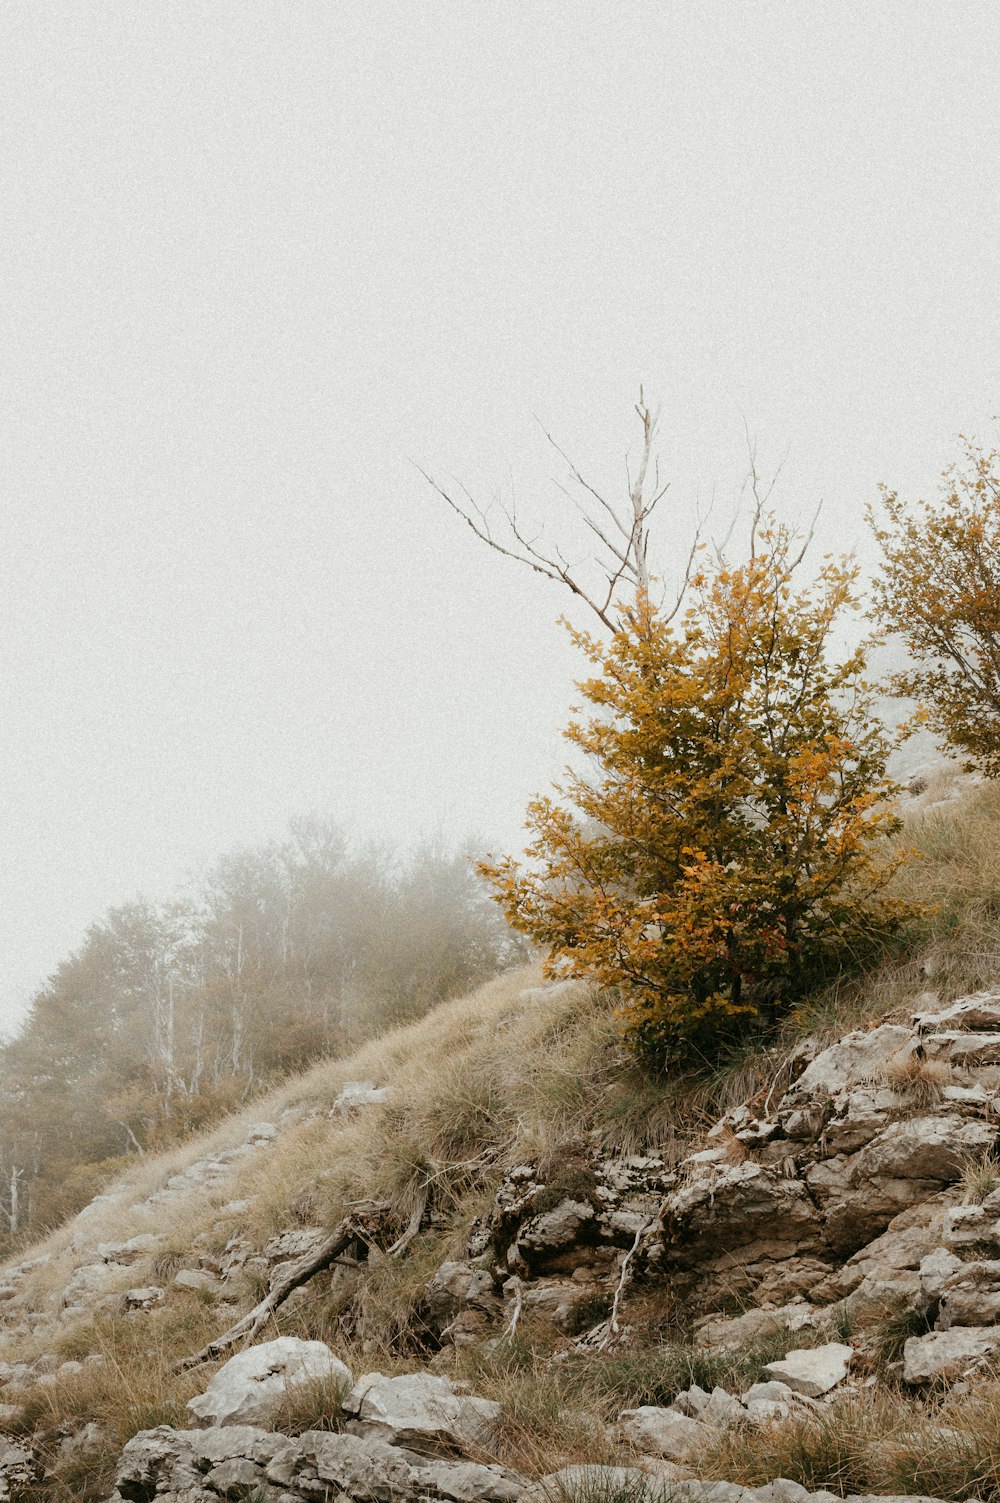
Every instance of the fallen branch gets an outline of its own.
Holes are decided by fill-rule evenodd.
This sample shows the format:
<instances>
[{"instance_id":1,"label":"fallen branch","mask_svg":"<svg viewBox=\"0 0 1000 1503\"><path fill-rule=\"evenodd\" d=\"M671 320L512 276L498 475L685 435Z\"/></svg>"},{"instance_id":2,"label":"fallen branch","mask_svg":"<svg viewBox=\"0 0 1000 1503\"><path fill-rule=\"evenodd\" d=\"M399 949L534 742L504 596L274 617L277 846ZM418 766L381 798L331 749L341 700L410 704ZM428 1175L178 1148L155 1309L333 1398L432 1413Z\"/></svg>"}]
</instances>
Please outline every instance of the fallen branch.
<instances>
[{"instance_id":1,"label":"fallen branch","mask_svg":"<svg viewBox=\"0 0 1000 1503\"><path fill-rule=\"evenodd\" d=\"M340 1261L353 1244L360 1243L370 1247L384 1227L392 1207L382 1202L368 1202L360 1205L344 1218L317 1249L292 1265L262 1301L226 1331L195 1353L176 1364L175 1371L184 1371L220 1356L241 1341L251 1342L291 1293L319 1272ZM412 1238L405 1234L392 1248L405 1247ZM421 1211L427 1205L425 1196Z\"/></svg>"}]
</instances>

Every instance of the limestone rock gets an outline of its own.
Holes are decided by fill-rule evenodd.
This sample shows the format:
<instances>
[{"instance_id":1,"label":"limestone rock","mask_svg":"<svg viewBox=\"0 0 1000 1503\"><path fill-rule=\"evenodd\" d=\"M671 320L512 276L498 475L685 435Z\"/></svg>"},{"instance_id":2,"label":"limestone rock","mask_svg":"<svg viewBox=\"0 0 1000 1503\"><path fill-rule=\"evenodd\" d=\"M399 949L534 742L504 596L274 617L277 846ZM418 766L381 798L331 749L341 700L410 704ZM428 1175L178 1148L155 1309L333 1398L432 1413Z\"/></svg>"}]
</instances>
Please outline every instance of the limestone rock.
<instances>
[{"instance_id":1,"label":"limestone rock","mask_svg":"<svg viewBox=\"0 0 1000 1503\"><path fill-rule=\"evenodd\" d=\"M713 1316L697 1324L698 1344L722 1352L736 1348L759 1336L780 1330L793 1332L813 1325L823 1318L823 1312L803 1301L772 1309L752 1309L739 1316L729 1317Z\"/></svg>"},{"instance_id":2,"label":"limestone rock","mask_svg":"<svg viewBox=\"0 0 1000 1503\"><path fill-rule=\"evenodd\" d=\"M18 1498L39 1479L42 1470L33 1452L24 1444L0 1436L0 1503L6 1503L10 1500Z\"/></svg>"},{"instance_id":3,"label":"limestone rock","mask_svg":"<svg viewBox=\"0 0 1000 1503\"><path fill-rule=\"evenodd\" d=\"M897 1053L911 1038L910 1029L896 1025L886 1024L872 1031L859 1030L852 1032L817 1056L807 1067L781 1103L783 1109L812 1096L832 1096L871 1079L893 1054Z\"/></svg>"},{"instance_id":4,"label":"limestone rock","mask_svg":"<svg viewBox=\"0 0 1000 1503\"><path fill-rule=\"evenodd\" d=\"M233 1357L216 1372L204 1393L192 1399L187 1407L194 1423L201 1426L265 1425L290 1388L296 1385L318 1380L347 1388L353 1381L350 1371L323 1342L282 1337L249 1348Z\"/></svg>"},{"instance_id":5,"label":"limestone rock","mask_svg":"<svg viewBox=\"0 0 1000 1503\"><path fill-rule=\"evenodd\" d=\"M312 1503L321 1498L337 1498L342 1503L413 1503L417 1499L438 1499L448 1503L515 1503L527 1486L525 1479L502 1467L415 1457L374 1438L314 1431L292 1438L250 1426L232 1426L222 1429L178 1431L163 1427L137 1435L124 1447L112 1502L149 1503L155 1496L181 1503L219 1503L219 1499L252 1496L264 1503Z\"/></svg>"},{"instance_id":6,"label":"limestone rock","mask_svg":"<svg viewBox=\"0 0 1000 1503\"><path fill-rule=\"evenodd\" d=\"M989 1032L1000 1031L1000 992L984 991L960 999L944 1010L936 1012L919 1012L913 1015L913 1023L918 1033L947 1030L961 1030L977 1032Z\"/></svg>"},{"instance_id":7,"label":"limestone rock","mask_svg":"<svg viewBox=\"0 0 1000 1503\"><path fill-rule=\"evenodd\" d=\"M964 1266L961 1259L944 1247L939 1247L926 1255L921 1261L919 1268L919 1278L921 1291L927 1300L934 1301L939 1299L947 1282L955 1272Z\"/></svg>"},{"instance_id":8,"label":"limestone rock","mask_svg":"<svg viewBox=\"0 0 1000 1503\"><path fill-rule=\"evenodd\" d=\"M781 1361L768 1364L766 1368L769 1377L785 1384L796 1393L815 1398L827 1392L846 1378L853 1356L853 1349L845 1344L833 1342L815 1348L791 1350Z\"/></svg>"},{"instance_id":9,"label":"limestone rock","mask_svg":"<svg viewBox=\"0 0 1000 1503\"><path fill-rule=\"evenodd\" d=\"M642 1406L637 1408L623 1411L619 1421L624 1436L644 1453L675 1460L683 1460L696 1445L712 1432L704 1424L669 1407Z\"/></svg>"},{"instance_id":10,"label":"limestone rock","mask_svg":"<svg viewBox=\"0 0 1000 1503\"><path fill-rule=\"evenodd\" d=\"M376 1437L388 1443L434 1454L462 1453L488 1444L500 1417L500 1406L495 1402L463 1393L449 1379L428 1373L415 1373L392 1378L376 1372L362 1376L343 1402L344 1412L353 1417L348 1425L352 1433Z\"/></svg>"},{"instance_id":11,"label":"limestone rock","mask_svg":"<svg viewBox=\"0 0 1000 1503\"><path fill-rule=\"evenodd\" d=\"M946 1331L936 1331L907 1340L904 1349L903 1379L907 1384L918 1385L938 1380L949 1381L960 1377L982 1361L1000 1350L1000 1328L954 1327Z\"/></svg>"},{"instance_id":12,"label":"limestone rock","mask_svg":"<svg viewBox=\"0 0 1000 1503\"><path fill-rule=\"evenodd\" d=\"M127 1310L147 1312L163 1304L166 1296L165 1290L159 1286L143 1286L127 1290L125 1294L125 1302Z\"/></svg>"},{"instance_id":13,"label":"limestone rock","mask_svg":"<svg viewBox=\"0 0 1000 1503\"><path fill-rule=\"evenodd\" d=\"M744 1270L748 1282L755 1282L745 1271L763 1263L781 1263L802 1254L822 1254L827 1247L820 1216L803 1182L786 1177L776 1170L750 1161L721 1168L710 1178L694 1180L668 1197L661 1212L662 1258L667 1269L691 1270L701 1276L723 1270Z\"/></svg>"},{"instance_id":14,"label":"limestone rock","mask_svg":"<svg viewBox=\"0 0 1000 1503\"><path fill-rule=\"evenodd\" d=\"M331 1109L331 1115L346 1115L365 1106L381 1104L388 1100L390 1093L389 1087L376 1087L374 1080L346 1081L336 1098Z\"/></svg>"},{"instance_id":15,"label":"limestone rock","mask_svg":"<svg viewBox=\"0 0 1000 1503\"><path fill-rule=\"evenodd\" d=\"M204 1269L181 1269L176 1273L172 1282L175 1288L191 1292L213 1292L219 1290L219 1281L216 1276Z\"/></svg>"},{"instance_id":16,"label":"limestone rock","mask_svg":"<svg viewBox=\"0 0 1000 1503\"><path fill-rule=\"evenodd\" d=\"M142 1233L120 1243L109 1242L99 1243L96 1248L96 1255L105 1263L128 1265L134 1262L139 1258L151 1254L163 1242L163 1236L151 1233Z\"/></svg>"},{"instance_id":17,"label":"limestone rock","mask_svg":"<svg viewBox=\"0 0 1000 1503\"><path fill-rule=\"evenodd\" d=\"M967 1263L959 1263L942 1282L939 1289L939 1312L935 1325L938 1330L945 1331L955 1326L980 1327L995 1325L1000 1321L1000 1260L980 1260Z\"/></svg>"}]
</instances>

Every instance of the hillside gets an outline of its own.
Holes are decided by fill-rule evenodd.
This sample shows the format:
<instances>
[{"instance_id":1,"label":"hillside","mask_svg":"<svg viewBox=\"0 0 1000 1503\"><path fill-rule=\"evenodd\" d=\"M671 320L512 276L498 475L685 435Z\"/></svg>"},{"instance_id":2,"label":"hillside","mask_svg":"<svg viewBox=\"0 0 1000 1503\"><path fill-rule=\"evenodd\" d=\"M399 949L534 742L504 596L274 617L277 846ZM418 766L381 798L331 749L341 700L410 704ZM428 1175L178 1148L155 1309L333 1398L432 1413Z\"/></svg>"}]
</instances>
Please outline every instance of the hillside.
<instances>
[{"instance_id":1,"label":"hillside","mask_svg":"<svg viewBox=\"0 0 1000 1503\"><path fill-rule=\"evenodd\" d=\"M10 1442L0 1461L10 1496L25 1499L258 1499L520 1499L546 1477L556 1497L636 1501L658 1495L796 1503L806 1490L858 1495L1000 1498L1000 1164L1000 884L995 862L1000 800L991 786L959 789L942 779L913 800L906 835L926 856L908 880L935 908L905 953L817 998L774 1036L751 1039L720 1062L663 1079L646 1076L623 1046L612 1003L580 983L544 983L533 968L512 972L343 1058L322 1063L182 1146L141 1160L71 1221L3 1269L0 1419Z\"/></svg>"}]
</instances>

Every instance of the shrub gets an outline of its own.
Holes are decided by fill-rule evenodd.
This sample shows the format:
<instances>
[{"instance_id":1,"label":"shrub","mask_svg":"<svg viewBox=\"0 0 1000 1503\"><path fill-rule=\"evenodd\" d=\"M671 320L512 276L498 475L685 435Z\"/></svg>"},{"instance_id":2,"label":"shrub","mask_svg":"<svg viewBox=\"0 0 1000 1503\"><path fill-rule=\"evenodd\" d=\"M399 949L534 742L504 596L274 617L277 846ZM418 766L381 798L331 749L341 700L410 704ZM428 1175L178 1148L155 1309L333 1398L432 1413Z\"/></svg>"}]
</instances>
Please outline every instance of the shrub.
<instances>
[{"instance_id":1,"label":"shrub","mask_svg":"<svg viewBox=\"0 0 1000 1503\"><path fill-rule=\"evenodd\" d=\"M813 585L796 591L794 575L800 556L790 531L755 529L751 559L739 568L719 567L695 578L696 603L680 618L665 618L642 595L607 645L572 633L599 673L578 687L597 713L564 733L599 769L595 781L571 772L563 803L542 797L529 808L529 868L509 858L481 865L513 927L548 949L550 973L590 977L619 991L633 1041L657 1049L685 1040L706 1049L735 1017L781 1011L829 968L861 953L898 922L903 909L880 892L906 853L884 854L883 838L897 829L893 785L885 770L891 742L875 716L861 649L838 662L831 652L831 633L853 601L854 568L827 560Z\"/></svg>"}]
</instances>

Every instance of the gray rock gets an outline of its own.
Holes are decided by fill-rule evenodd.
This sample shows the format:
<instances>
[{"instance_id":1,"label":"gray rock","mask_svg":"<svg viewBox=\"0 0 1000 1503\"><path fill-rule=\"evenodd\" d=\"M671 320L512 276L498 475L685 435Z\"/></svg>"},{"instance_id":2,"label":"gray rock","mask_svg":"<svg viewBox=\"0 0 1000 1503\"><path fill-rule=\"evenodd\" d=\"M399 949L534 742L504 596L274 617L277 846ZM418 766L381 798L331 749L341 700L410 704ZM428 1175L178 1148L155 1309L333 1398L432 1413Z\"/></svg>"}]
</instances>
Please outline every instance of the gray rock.
<instances>
[{"instance_id":1,"label":"gray rock","mask_svg":"<svg viewBox=\"0 0 1000 1503\"><path fill-rule=\"evenodd\" d=\"M984 991L960 999L942 1011L917 1012L913 1016L913 1025L919 1033L947 1030L985 1031L989 1032L1000 1031L1000 992Z\"/></svg>"},{"instance_id":2,"label":"gray rock","mask_svg":"<svg viewBox=\"0 0 1000 1503\"><path fill-rule=\"evenodd\" d=\"M883 1065L908 1042L911 1036L909 1028L886 1024L872 1031L859 1030L848 1034L837 1043L825 1050L809 1065L783 1100L782 1107L801 1104L802 1099L817 1095L835 1096L845 1090L872 1079Z\"/></svg>"},{"instance_id":3,"label":"gray rock","mask_svg":"<svg viewBox=\"0 0 1000 1503\"><path fill-rule=\"evenodd\" d=\"M353 1381L350 1371L323 1342L282 1337L249 1348L233 1357L216 1372L204 1393L192 1399L186 1407L195 1425L206 1427L265 1425L291 1388L307 1383L321 1382L348 1388Z\"/></svg>"},{"instance_id":4,"label":"gray rock","mask_svg":"<svg viewBox=\"0 0 1000 1503\"><path fill-rule=\"evenodd\" d=\"M220 1287L218 1278L206 1270L200 1269L182 1269L177 1272L173 1280L173 1286L179 1289L194 1292L206 1291L211 1292L217 1291Z\"/></svg>"},{"instance_id":5,"label":"gray rock","mask_svg":"<svg viewBox=\"0 0 1000 1503\"><path fill-rule=\"evenodd\" d=\"M0 1503L23 1496L23 1492L39 1480L42 1470L37 1458L26 1445L0 1437Z\"/></svg>"},{"instance_id":6,"label":"gray rock","mask_svg":"<svg viewBox=\"0 0 1000 1503\"><path fill-rule=\"evenodd\" d=\"M245 1143L251 1146L263 1146L275 1140L278 1134L275 1124L268 1122L259 1122L253 1124L247 1129Z\"/></svg>"},{"instance_id":7,"label":"gray rock","mask_svg":"<svg viewBox=\"0 0 1000 1503\"><path fill-rule=\"evenodd\" d=\"M376 1087L374 1080L346 1082L336 1098L331 1109L331 1115L345 1115L353 1111L367 1106L381 1104L389 1099L390 1087Z\"/></svg>"},{"instance_id":8,"label":"gray rock","mask_svg":"<svg viewBox=\"0 0 1000 1503\"><path fill-rule=\"evenodd\" d=\"M683 1460L696 1445L712 1433L711 1429L699 1420L685 1415L672 1408L653 1406L643 1406L623 1411L619 1419L622 1434L643 1453L675 1460Z\"/></svg>"},{"instance_id":9,"label":"gray rock","mask_svg":"<svg viewBox=\"0 0 1000 1503\"><path fill-rule=\"evenodd\" d=\"M845 1344L833 1342L812 1349L799 1349L788 1352L783 1360L768 1364L765 1369L770 1377L785 1384L796 1393L815 1398L827 1392L846 1378L853 1356L853 1349Z\"/></svg>"},{"instance_id":10,"label":"gray rock","mask_svg":"<svg viewBox=\"0 0 1000 1503\"><path fill-rule=\"evenodd\" d=\"M939 1299L947 1283L953 1274L964 1266L961 1259L944 1247L940 1247L925 1255L919 1266L919 1279L922 1293L930 1302Z\"/></svg>"},{"instance_id":11,"label":"gray rock","mask_svg":"<svg viewBox=\"0 0 1000 1503\"><path fill-rule=\"evenodd\" d=\"M129 1265L141 1257L152 1254L164 1239L160 1234L144 1233L120 1243L108 1242L97 1244L96 1251L98 1258L107 1263Z\"/></svg>"},{"instance_id":12,"label":"gray rock","mask_svg":"<svg viewBox=\"0 0 1000 1503\"><path fill-rule=\"evenodd\" d=\"M125 1303L128 1310L145 1312L162 1305L166 1297L166 1291L161 1286L142 1286L126 1290L125 1295Z\"/></svg>"},{"instance_id":13,"label":"gray rock","mask_svg":"<svg viewBox=\"0 0 1000 1503\"><path fill-rule=\"evenodd\" d=\"M1000 1260L980 1260L975 1262L961 1263L946 1276L939 1288L939 1313L935 1323L936 1329L944 1331L956 1326L991 1326L1000 1322Z\"/></svg>"},{"instance_id":14,"label":"gray rock","mask_svg":"<svg viewBox=\"0 0 1000 1503\"><path fill-rule=\"evenodd\" d=\"M376 1373L363 1375L343 1401L344 1412L353 1417L348 1426L354 1434L376 1437L391 1444L433 1454L462 1453L489 1444L500 1417L500 1406L495 1402L463 1393L449 1379L424 1372L392 1378Z\"/></svg>"},{"instance_id":15,"label":"gray rock","mask_svg":"<svg viewBox=\"0 0 1000 1503\"><path fill-rule=\"evenodd\" d=\"M905 1343L903 1361L903 1379L908 1384L919 1385L939 1380L950 1381L960 1377L1000 1350L1000 1328L955 1327L946 1331L935 1331L925 1335L911 1338Z\"/></svg>"}]
</instances>

